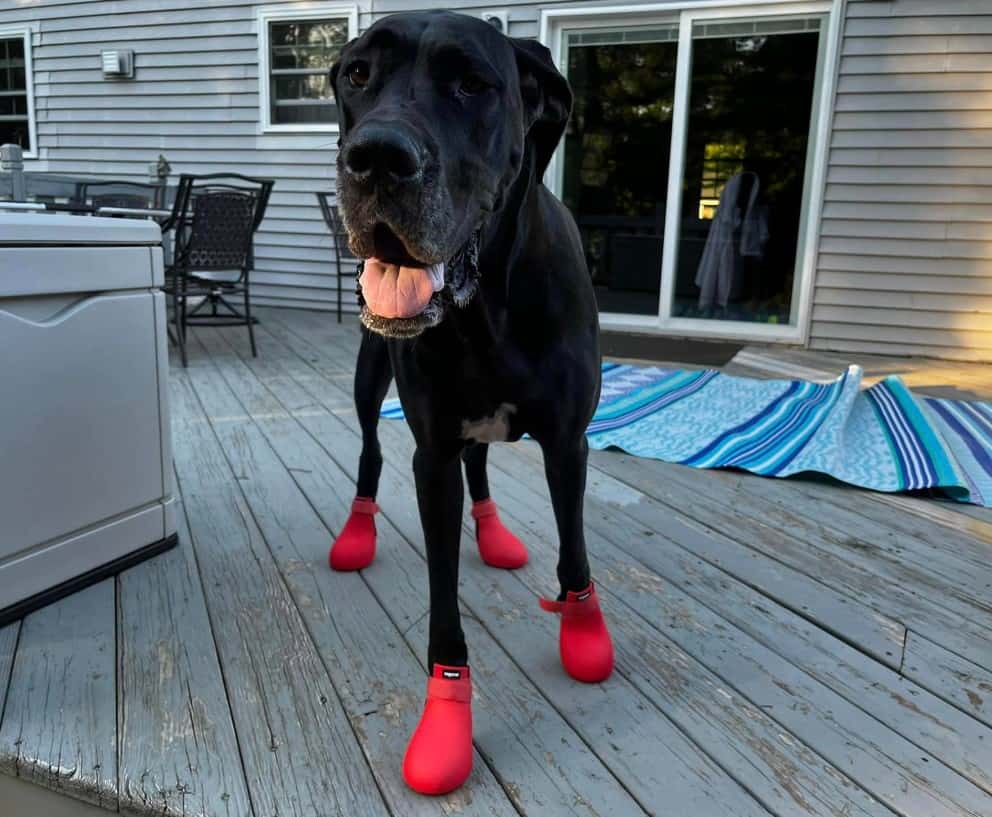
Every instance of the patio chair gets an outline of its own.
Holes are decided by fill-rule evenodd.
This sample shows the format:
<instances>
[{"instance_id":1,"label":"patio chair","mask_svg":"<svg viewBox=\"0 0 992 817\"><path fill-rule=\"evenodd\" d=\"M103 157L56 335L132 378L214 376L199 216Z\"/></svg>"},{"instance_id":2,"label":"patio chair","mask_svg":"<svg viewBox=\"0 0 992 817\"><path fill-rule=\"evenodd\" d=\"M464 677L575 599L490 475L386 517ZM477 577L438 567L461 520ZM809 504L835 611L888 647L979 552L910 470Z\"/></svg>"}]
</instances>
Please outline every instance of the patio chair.
<instances>
[{"instance_id":1,"label":"patio chair","mask_svg":"<svg viewBox=\"0 0 992 817\"><path fill-rule=\"evenodd\" d=\"M183 366L187 366L186 333L188 326L247 326L253 356L258 356L252 324L257 320L251 316L249 274L253 264L252 239L263 218L274 182L235 174L213 174L198 176L185 174L180 177L171 215L162 226L163 232L174 231L172 259L165 272L166 280L164 291L171 297L174 332L173 341L178 345ZM244 311L235 308L230 299L240 295ZM192 309L188 309L189 300L199 300Z\"/></svg>"},{"instance_id":2,"label":"patio chair","mask_svg":"<svg viewBox=\"0 0 992 817\"><path fill-rule=\"evenodd\" d=\"M357 278L358 272L358 262L351 254L347 246L347 234L337 206L333 201L334 194L326 192L317 192L316 195L325 223L330 231L333 238L333 247L337 276L337 319L340 324L342 317L342 283L344 277L342 266L342 262L353 262L356 266L356 272L351 275Z\"/></svg>"}]
</instances>

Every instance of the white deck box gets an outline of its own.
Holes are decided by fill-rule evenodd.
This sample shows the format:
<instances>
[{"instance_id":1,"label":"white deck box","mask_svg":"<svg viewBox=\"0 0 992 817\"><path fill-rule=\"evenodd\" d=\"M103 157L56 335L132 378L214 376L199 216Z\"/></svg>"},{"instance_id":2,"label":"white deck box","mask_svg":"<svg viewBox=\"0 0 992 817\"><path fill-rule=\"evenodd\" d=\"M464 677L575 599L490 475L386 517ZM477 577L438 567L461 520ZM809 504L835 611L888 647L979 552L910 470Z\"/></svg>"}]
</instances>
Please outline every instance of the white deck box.
<instances>
[{"instance_id":1,"label":"white deck box","mask_svg":"<svg viewBox=\"0 0 992 817\"><path fill-rule=\"evenodd\" d=\"M0 211L0 625L176 544L167 387L168 373L164 296L160 291L163 269L160 229L153 221Z\"/></svg>"}]
</instances>

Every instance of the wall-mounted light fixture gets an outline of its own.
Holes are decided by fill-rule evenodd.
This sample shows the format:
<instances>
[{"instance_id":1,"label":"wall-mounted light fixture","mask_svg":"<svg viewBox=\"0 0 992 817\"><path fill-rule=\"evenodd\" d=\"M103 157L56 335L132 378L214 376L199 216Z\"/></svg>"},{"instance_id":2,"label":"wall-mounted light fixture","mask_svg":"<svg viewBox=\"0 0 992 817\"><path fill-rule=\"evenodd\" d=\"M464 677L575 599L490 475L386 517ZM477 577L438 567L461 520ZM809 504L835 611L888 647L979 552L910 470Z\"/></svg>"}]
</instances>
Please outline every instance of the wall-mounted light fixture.
<instances>
[{"instance_id":1,"label":"wall-mounted light fixture","mask_svg":"<svg viewBox=\"0 0 992 817\"><path fill-rule=\"evenodd\" d=\"M103 77L107 79L129 79L134 77L134 52L129 50L106 50L101 52L101 61Z\"/></svg>"},{"instance_id":2,"label":"wall-mounted light fixture","mask_svg":"<svg viewBox=\"0 0 992 817\"><path fill-rule=\"evenodd\" d=\"M485 10L479 13L482 19L492 25L498 30L504 34L508 34L508 14L506 10Z\"/></svg>"}]
</instances>

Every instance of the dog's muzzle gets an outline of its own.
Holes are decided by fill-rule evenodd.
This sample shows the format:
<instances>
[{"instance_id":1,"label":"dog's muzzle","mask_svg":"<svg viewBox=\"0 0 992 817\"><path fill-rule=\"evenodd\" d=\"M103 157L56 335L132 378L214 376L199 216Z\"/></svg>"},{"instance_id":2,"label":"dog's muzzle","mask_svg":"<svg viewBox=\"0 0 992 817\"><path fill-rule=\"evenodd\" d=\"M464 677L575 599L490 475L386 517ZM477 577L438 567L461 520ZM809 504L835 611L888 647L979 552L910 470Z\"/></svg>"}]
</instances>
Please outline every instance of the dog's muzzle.
<instances>
[{"instance_id":1,"label":"dog's muzzle","mask_svg":"<svg viewBox=\"0 0 992 817\"><path fill-rule=\"evenodd\" d=\"M372 311L363 296L361 278L364 268L364 262L360 263L356 280L356 289L361 310L361 321L368 329L386 337L399 338L411 338L440 323L449 307L463 308L470 302L477 292L481 275L479 269L479 245L481 229L475 231L470 238L444 266L444 282L442 287L434 291L423 310L417 314L409 317L384 317Z\"/></svg>"}]
</instances>

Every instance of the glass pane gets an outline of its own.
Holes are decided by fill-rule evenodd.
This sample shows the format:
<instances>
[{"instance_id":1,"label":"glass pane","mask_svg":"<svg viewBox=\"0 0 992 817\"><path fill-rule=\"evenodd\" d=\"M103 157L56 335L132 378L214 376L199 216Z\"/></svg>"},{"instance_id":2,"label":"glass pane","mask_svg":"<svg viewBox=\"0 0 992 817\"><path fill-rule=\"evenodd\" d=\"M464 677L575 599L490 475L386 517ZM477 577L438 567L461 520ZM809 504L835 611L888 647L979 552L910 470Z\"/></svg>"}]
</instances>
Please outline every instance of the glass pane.
<instances>
[{"instance_id":1,"label":"glass pane","mask_svg":"<svg viewBox=\"0 0 992 817\"><path fill-rule=\"evenodd\" d=\"M819 44L818 21L794 19L753 23L707 23L694 28L681 214L672 310L673 316L786 324L792 319L792 301L811 114Z\"/></svg>"},{"instance_id":2,"label":"glass pane","mask_svg":"<svg viewBox=\"0 0 992 817\"><path fill-rule=\"evenodd\" d=\"M286 76L278 75L273 78L274 99L278 101L283 100L312 100L331 99L331 93L328 73L307 75L294 75Z\"/></svg>"},{"instance_id":3,"label":"glass pane","mask_svg":"<svg viewBox=\"0 0 992 817\"><path fill-rule=\"evenodd\" d=\"M665 208L676 66L677 28L667 27L651 31L647 29L574 33L569 42L567 72L576 99L564 146L563 198L578 222L601 311L658 315Z\"/></svg>"},{"instance_id":4,"label":"glass pane","mask_svg":"<svg viewBox=\"0 0 992 817\"><path fill-rule=\"evenodd\" d=\"M15 144L20 146L25 152L31 149L29 133L29 128L27 120L19 121L0 120L0 144Z\"/></svg>"},{"instance_id":5,"label":"glass pane","mask_svg":"<svg viewBox=\"0 0 992 817\"><path fill-rule=\"evenodd\" d=\"M269 24L271 79L271 120L272 124L333 123L338 120L327 73L348 40L348 21L345 17L328 20L312 20L273 22Z\"/></svg>"},{"instance_id":6,"label":"glass pane","mask_svg":"<svg viewBox=\"0 0 992 817\"><path fill-rule=\"evenodd\" d=\"M333 63L340 51L340 47L328 48L321 45L307 46L275 46L272 50L272 69L313 69L328 70Z\"/></svg>"},{"instance_id":7,"label":"glass pane","mask_svg":"<svg viewBox=\"0 0 992 817\"><path fill-rule=\"evenodd\" d=\"M326 21L298 21L272 22L269 29L271 54L271 63L273 68L330 68L348 38L348 19L340 18Z\"/></svg>"},{"instance_id":8,"label":"glass pane","mask_svg":"<svg viewBox=\"0 0 992 817\"><path fill-rule=\"evenodd\" d=\"M273 110L273 124L324 124L337 122L337 111L334 104L280 103Z\"/></svg>"}]
</instances>

